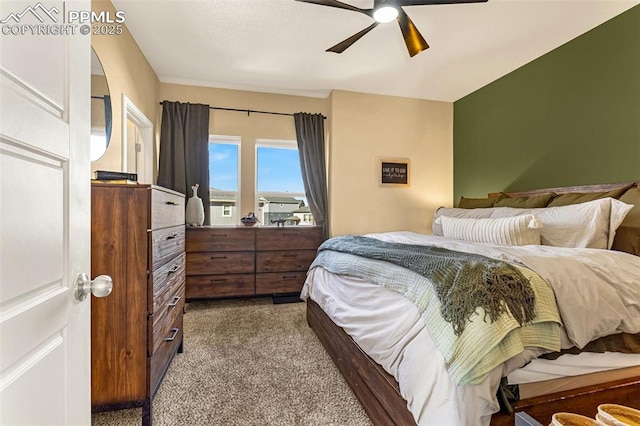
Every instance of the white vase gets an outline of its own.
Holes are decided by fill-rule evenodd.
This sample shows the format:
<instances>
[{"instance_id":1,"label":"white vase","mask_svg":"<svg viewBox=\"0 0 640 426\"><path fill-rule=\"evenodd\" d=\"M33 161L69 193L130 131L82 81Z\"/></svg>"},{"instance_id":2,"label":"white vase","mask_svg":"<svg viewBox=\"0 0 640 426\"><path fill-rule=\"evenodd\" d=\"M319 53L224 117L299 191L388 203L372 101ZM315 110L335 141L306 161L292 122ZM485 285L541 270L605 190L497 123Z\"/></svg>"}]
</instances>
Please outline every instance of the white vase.
<instances>
[{"instance_id":1,"label":"white vase","mask_svg":"<svg viewBox=\"0 0 640 426\"><path fill-rule=\"evenodd\" d=\"M205 216L203 203L201 198L198 197L197 192L199 184L195 184L197 185L191 186L194 194L187 201L185 216L186 224L192 226L201 226L204 222Z\"/></svg>"}]
</instances>

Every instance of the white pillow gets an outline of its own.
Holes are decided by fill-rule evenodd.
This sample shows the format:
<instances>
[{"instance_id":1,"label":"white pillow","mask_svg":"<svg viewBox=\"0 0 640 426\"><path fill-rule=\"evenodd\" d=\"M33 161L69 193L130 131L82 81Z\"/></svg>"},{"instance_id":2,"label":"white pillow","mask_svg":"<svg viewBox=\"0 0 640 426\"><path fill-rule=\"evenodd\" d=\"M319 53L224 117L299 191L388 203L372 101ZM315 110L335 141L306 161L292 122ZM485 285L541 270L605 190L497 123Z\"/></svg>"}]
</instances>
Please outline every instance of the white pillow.
<instances>
[{"instance_id":1,"label":"white pillow","mask_svg":"<svg viewBox=\"0 0 640 426\"><path fill-rule=\"evenodd\" d=\"M605 198L597 200L578 204L554 207L525 209L504 207L493 209L491 218L510 217L526 214L534 214L542 223L544 227L540 230L541 244L560 247L610 249L616 230L632 206L611 198Z\"/></svg>"},{"instance_id":2,"label":"white pillow","mask_svg":"<svg viewBox=\"0 0 640 426\"><path fill-rule=\"evenodd\" d=\"M432 234L438 236L443 236L442 226L438 218L442 216L464 218L490 218L495 208L476 208L472 209L456 208L449 208L441 207L436 210L433 218L432 227Z\"/></svg>"},{"instance_id":3,"label":"white pillow","mask_svg":"<svg viewBox=\"0 0 640 426\"><path fill-rule=\"evenodd\" d=\"M609 198L611 202L611 212L609 232L608 241L608 250L612 247L617 229L621 225L624 220L626 216L634 207L633 205L627 204L619 200L613 198Z\"/></svg>"},{"instance_id":4,"label":"white pillow","mask_svg":"<svg viewBox=\"0 0 640 426\"><path fill-rule=\"evenodd\" d=\"M442 225L443 237L467 241L511 246L534 245L540 245L540 234L539 230L542 226L534 215L529 214L512 217L492 219L490 218L459 218L442 216L435 220Z\"/></svg>"}]
</instances>

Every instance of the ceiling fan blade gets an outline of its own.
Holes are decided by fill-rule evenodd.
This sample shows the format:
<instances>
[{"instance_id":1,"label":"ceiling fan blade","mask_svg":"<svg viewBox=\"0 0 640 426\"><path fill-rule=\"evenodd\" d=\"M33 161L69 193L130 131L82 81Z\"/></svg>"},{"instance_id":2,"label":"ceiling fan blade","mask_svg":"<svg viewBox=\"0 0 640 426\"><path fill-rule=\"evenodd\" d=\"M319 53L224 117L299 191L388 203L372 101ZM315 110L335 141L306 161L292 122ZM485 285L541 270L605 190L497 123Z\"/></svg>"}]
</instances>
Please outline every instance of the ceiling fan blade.
<instances>
[{"instance_id":1,"label":"ceiling fan blade","mask_svg":"<svg viewBox=\"0 0 640 426\"><path fill-rule=\"evenodd\" d=\"M486 2L489 0L390 0L401 6L411 6L426 5L449 4L454 4L477 3Z\"/></svg>"},{"instance_id":2,"label":"ceiling fan blade","mask_svg":"<svg viewBox=\"0 0 640 426\"><path fill-rule=\"evenodd\" d=\"M295 0L300 2L332 7L342 9L363 13L369 16L372 16L373 10L371 9L361 9L351 5L335 0Z\"/></svg>"},{"instance_id":3,"label":"ceiling fan blade","mask_svg":"<svg viewBox=\"0 0 640 426\"><path fill-rule=\"evenodd\" d=\"M412 57L429 48L429 46L406 13L402 8L399 8L398 13L398 22L404 38L405 43L409 53L410 57Z\"/></svg>"},{"instance_id":4,"label":"ceiling fan blade","mask_svg":"<svg viewBox=\"0 0 640 426\"><path fill-rule=\"evenodd\" d=\"M326 50L328 52L341 53L353 44L370 31L378 25L378 22L374 22L373 24L350 37L341 42Z\"/></svg>"}]
</instances>

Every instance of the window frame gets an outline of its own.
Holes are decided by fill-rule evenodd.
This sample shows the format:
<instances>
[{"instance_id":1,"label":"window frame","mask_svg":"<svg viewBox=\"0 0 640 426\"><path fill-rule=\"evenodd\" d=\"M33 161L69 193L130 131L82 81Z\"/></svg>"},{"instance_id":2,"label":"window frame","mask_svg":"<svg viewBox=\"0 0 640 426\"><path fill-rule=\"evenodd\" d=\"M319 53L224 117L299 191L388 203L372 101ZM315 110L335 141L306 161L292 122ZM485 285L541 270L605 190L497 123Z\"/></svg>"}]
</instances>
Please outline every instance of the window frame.
<instances>
[{"instance_id":1,"label":"window frame","mask_svg":"<svg viewBox=\"0 0 640 426\"><path fill-rule=\"evenodd\" d=\"M258 148L272 148L291 149L299 152L298 145L296 140L268 139L262 138L258 138L255 140L254 165L255 179L254 204L255 212L259 212L260 197L278 197L287 196L304 199L306 204L308 202L306 192L275 192L271 191L265 192L260 192L258 189ZM266 226L271 226L271 224L262 224Z\"/></svg>"},{"instance_id":2,"label":"window frame","mask_svg":"<svg viewBox=\"0 0 640 426\"><path fill-rule=\"evenodd\" d=\"M236 199L236 212L241 212L241 176L242 154L242 140L241 136L240 136L209 134L208 144L214 143L219 144L236 145L238 150L237 161L237 191L216 191L216 195L235 195ZM238 213L235 223L236 225L240 224L240 216ZM233 212L229 215L232 216ZM230 217L228 216L223 216L224 217ZM211 181L210 186L211 188Z\"/></svg>"}]
</instances>

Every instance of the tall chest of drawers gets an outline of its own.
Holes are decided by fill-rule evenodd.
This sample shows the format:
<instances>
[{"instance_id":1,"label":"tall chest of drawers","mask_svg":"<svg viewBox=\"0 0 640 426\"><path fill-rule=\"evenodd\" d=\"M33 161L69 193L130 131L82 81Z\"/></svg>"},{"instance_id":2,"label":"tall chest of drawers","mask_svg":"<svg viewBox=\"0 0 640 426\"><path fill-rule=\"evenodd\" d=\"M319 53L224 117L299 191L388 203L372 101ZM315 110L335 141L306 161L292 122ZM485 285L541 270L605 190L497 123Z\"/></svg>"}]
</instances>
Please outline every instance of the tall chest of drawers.
<instances>
[{"instance_id":1,"label":"tall chest of drawers","mask_svg":"<svg viewBox=\"0 0 640 426\"><path fill-rule=\"evenodd\" d=\"M143 406L143 425L151 425L151 402L175 354L182 351L185 280L185 232L184 219L185 195L160 187L145 185L125 185L96 183L92 185L92 277L103 274L111 275L113 282L113 292L106 298L92 298L92 410L96 411Z\"/></svg>"},{"instance_id":2,"label":"tall chest of drawers","mask_svg":"<svg viewBox=\"0 0 640 426\"><path fill-rule=\"evenodd\" d=\"M187 273L186 296L188 300L194 299L265 295L275 295L300 292L304 282L308 268L315 257L317 248L321 242L321 229L317 227L209 227L188 228L186 245L187 257Z\"/></svg>"}]
</instances>

